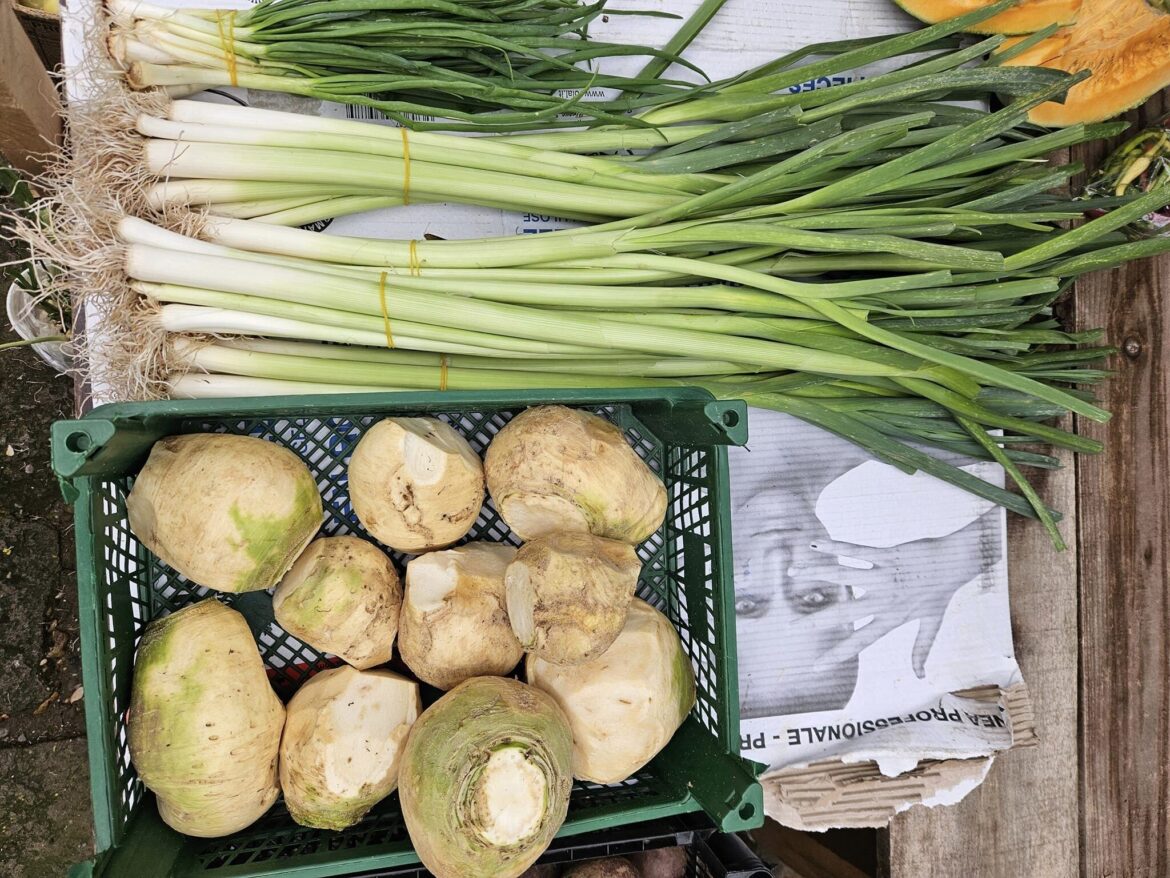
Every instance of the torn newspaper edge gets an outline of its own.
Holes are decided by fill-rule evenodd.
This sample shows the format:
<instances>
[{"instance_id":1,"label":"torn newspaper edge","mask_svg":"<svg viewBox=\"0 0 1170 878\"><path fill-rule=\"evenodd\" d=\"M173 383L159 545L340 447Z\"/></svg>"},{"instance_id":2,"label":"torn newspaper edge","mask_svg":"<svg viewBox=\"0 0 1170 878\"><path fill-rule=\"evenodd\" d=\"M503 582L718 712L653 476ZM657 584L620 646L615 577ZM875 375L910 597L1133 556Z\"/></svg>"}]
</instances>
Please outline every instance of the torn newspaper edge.
<instances>
[{"instance_id":1,"label":"torn newspaper edge","mask_svg":"<svg viewBox=\"0 0 1170 878\"><path fill-rule=\"evenodd\" d=\"M820 831L835 827L884 827L897 814L917 805L935 806L956 804L982 782L991 766L993 756L925 760L898 777L888 777L873 761L852 762L830 759L768 773L762 778L766 813L780 823L799 830ZM1004 690L992 687L976 692L961 693L965 701L982 704L987 707L1002 706L1009 720L1014 747L1033 746L1037 743L1032 706L1025 686L1021 683Z\"/></svg>"}]
</instances>

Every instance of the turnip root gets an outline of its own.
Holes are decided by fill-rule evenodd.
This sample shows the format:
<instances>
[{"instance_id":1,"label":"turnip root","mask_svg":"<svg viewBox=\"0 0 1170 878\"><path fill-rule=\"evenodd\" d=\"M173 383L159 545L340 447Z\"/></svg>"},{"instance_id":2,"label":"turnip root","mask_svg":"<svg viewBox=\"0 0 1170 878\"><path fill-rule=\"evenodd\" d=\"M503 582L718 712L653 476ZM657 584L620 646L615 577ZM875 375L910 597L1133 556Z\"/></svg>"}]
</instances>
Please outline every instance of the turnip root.
<instances>
[{"instance_id":1,"label":"turnip root","mask_svg":"<svg viewBox=\"0 0 1170 878\"><path fill-rule=\"evenodd\" d=\"M402 592L397 573L388 557L373 545L354 536L324 537L311 543L278 585L272 598L276 620L285 630L316 649L337 655L355 668L366 669L389 661L397 631Z\"/></svg>"},{"instance_id":2,"label":"turnip root","mask_svg":"<svg viewBox=\"0 0 1170 878\"><path fill-rule=\"evenodd\" d=\"M474 541L454 549L425 554L410 561L406 569L406 590L399 623L399 651L404 662L419 679L445 691L474 676L507 675L519 662L524 652L510 625L505 604L504 572L517 551L513 546Z\"/></svg>"},{"instance_id":3,"label":"turnip root","mask_svg":"<svg viewBox=\"0 0 1170 878\"><path fill-rule=\"evenodd\" d=\"M505 576L508 613L513 630L524 649L551 663L570 665L586 662L602 654L621 632L642 566L632 545L583 533L555 533L525 543L508 566Z\"/></svg>"},{"instance_id":4,"label":"turnip root","mask_svg":"<svg viewBox=\"0 0 1170 878\"><path fill-rule=\"evenodd\" d=\"M388 418L372 426L355 447L349 466L349 494L355 513L368 532L384 544L401 552L420 553L451 545L467 534L479 515L485 495L483 468L479 457L464 438L450 426L434 418Z\"/></svg>"},{"instance_id":5,"label":"turnip root","mask_svg":"<svg viewBox=\"0 0 1170 878\"><path fill-rule=\"evenodd\" d=\"M629 860L619 857L586 861L574 865L565 871L563 878L640 878L639 872L633 866Z\"/></svg>"},{"instance_id":6,"label":"turnip root","mask_svg":"<svg viewBox=\"0 0 1170 878\"><path fill-rule=\"evenodd\" d=\"M152 621L145 630L135 660L128 725L131 761L144 785L156 793L160 815L167 824L179 832L198 837L219 837L244 829L267 811L278 795L276 760L286 711L269 684L262 661L247 623L238 612L209 599Z\"/></svg>"},{"instance_id":7,"label":"turnip root","mask_svg":"<svg viewBox=\"0 0 1170 878\"><path fill-rule=\"evenodd\" d=\"M629 855L630 862L643 878L685 878L687 873L688 859L687 848L680 846L674 846L647 850Z\"/></svg>"},{"instance_id":8,"label":"turnip root","mask_svg":"<svg viewBox=\"0 0 1170 878\"><path fill-rule=\"evenodd\" d=\"M637 598L630 604L627 621L619 636L605 652L588 663L564 668L531 654L526 661L526 675L530 684L551 694L569 718L574 737L573 774L578 779L602 783L617 783L636 773L667 744L696 702L694 672L676 631L664 615Z\"/></svg>"},{"instance_id":9,"label":"turnip root","mask_svg":"<svg viewBox=\"0 0 1170 878\"><path fill-rule=\"evenodd\" d=\"M318 673L298 690L287 706L287 719L280 749L280 781L288 810L297 824L339 831L359 821L369 810L397 787L400 756L409 730L421 711L418 683L388 671L360 671L344 666Z\"/></svg>"},{"instance_id":10,"label":"turnip root","mask_svg":"<svg viewBox=\"0 0 1170 878\"><path fill-rule=\"evenodd\" d=\"M251 437L219 434L190 434L167 437L156 442L126 501L131 531L160 559L197 584L224 592L243 592L271 588L290 567L322 524L322 505L315 480L305 464L294 453L278 445Z\"/></svg>"},{"instance_id":11,"label":"turnip root","mask_svg":"<svg viewBox=\"0 0 1170 878\"><path fill-rule=\"evenodd\" d=\"M548 846L566 816L571 782L572 735L563 712L546 693L506 677L475 677L454 688L424 712L411 729L400 766L399 789L402 812L411 839L423 864L438 878L516 878L532 865Z\"/></svg>"},{"instance_id":12,"label":"turnip root","mask_svg":"<svg viewBox=\"0 0 1170 878\"><path fill-rule=\"evenodd\" d=\"M525 541L554 532L585 532L638 545L661 527L666 511L666 491L660 479L627 443L621 430L607 420L590 413L561 406L541 406L528 409L511 420L494 438L485 455L485 471L488 488L497 510L511 529Z\"/></svg>"}]
</instances>

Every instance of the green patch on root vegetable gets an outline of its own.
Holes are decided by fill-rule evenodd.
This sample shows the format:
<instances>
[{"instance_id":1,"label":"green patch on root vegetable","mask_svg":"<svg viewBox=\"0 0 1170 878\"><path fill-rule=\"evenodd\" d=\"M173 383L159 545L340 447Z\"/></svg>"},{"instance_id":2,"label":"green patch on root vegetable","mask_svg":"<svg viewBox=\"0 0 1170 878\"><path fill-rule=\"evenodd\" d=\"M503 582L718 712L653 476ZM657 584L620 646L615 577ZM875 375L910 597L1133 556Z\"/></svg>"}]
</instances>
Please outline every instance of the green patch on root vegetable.
<instances>
[{"instance_id":1,"label":"green patch on root vegetable","mask_svg":"<svg viewBox=\"0 0 1170 878\"><path fill-rule=\"evenodd\" d=\"M280 782L289 812L299 825L339 831L359 821L372 807L396 789L402 749L410 729L421 711L418 684L391 671L360 671L344 666L321 672L301 687L288 704L287 717L280 749Z\"/></svg>"},{"instance_id":2,"label":"green patch on root vegetable","mask_svg":"<svg viewBox=\"0 0 1170 878\"><path fill-rule=\"evenodd\" d=\"M419 553L449 546L467 534L478 516L485 496L482 462L466 440L448 424L433 418L388 418L374 425L361 439L353 453L349 467L349 492L355 513L368 532L385 545L402 552Z\"/></svg>"},{"instance_id":3,"label":"green patch on root vegetable","mask_svg":"<svg viewBox=\"0 0 1170 878\"><path fill-rule=\"evenodd\" d=\"M273 608L277 622L287 631L316 649L339 656L355 668L366 669L389 661L397 632L402 590L397 573L386 554L371 544L353 536L321 538L310 544L279 583L273 595Z\"/></svg>"},{"instance_id":4,"label":"green patch on root vegetable","mask_svg":"<svg viewBox=\"0 0 1170 878\"><path fill-rule=\"evenodd\" d=\"M504 580L505 570L516 554L516 549L508 545L473 541L454 549L428 553L410 561L407 566L405 593L399 623L398 649L404 662L419 679L445 691L472 677L508 674L520 661L524 652L512 629L507 614Z\"/></svg>"},{"instance_id":5,"label":"green patch on root vegetable","mask_svg":"<svg viewBox=\"0 0 1170 878\"><path fill-rule=\"evenodd\" d=\"M459 685L426 710L410 731L400 768L399 789L404 820L421 862L438 878L516 878L532 865L549 844L566 816L571 782L572 735L565 714L546 693L509 678L476 677Z\"/></svg>"},{"instance_id":6,"label":"green patch on root vegetable","mask_svg":"<svg viewBox=\"0 0 1170 878\"><path fill-rule=\"evenodd\" d=\"M590 413L561 406L539 406L522 412L500 431L489 446L484 462L488 489L502 517L521 538L528 539L559 531L588 533L636 544L642 542L660 527L665 516L666 493L660 479L632 449L619 428L603 418Z\"/></svg>"},{"instance_id":7,"label":"green patch on root vegetable","mask_svg":"<svg viewBox=\"0 0 1170 878\"><path fill-rule=\"evenodd\" d=\"M589 662L571 667L558 666L532 654L525 661L528 682L552 695L568 716L574 735L573 766L574 778L601 783L617 783L636 773L666 745L696 703L694 672L676 631L667 618L644 601L636 599L631 603L625 625L617 639L603 654Z\"/></svg>"},{"instance_id":8,"label":"green patch on root vegetable","mask_svg":"<svg viewBox=\"0 0 1170 878\"><path fill-rule=\"evenodd\" d=\"M290 567L320 527L323 515L321 501L313 475L296 454L275 444L250 437L216 434L189 434L164 438L156 442L126 501L131 530L160 559L199 585L227 592L243 592L271 588Z\"/></svg>"},{"instance_id":9,"label":"green patch on root vegetable","mask_svg":"<svg viewBox=\"0 0 1170 878\"><path fill-rule=\"evenodd\" d=\"M144 785L157 795L160 815L169 826L184 834L201 837L220 837L243 829L261 817L278 797L277 757L285 715L284 707L270 686L249 627L241 614L215 601L206 600L149 623L136 656L128 724L131 761Z\"/></svg>"},{"instance_id":10,"label":"green patch on root vegetable","mask_svg":"<svg viewBox=\"0 0 1170 878\"><path fill-rule=\"evenodd\" d=\"M525 650L553 664L574 665L594 659L608 649L620 633L641 572L641 562L631 544L583 533L552 533L524 543L505 572L507 607L512 629Z\"/></svg>"}]
</instances>

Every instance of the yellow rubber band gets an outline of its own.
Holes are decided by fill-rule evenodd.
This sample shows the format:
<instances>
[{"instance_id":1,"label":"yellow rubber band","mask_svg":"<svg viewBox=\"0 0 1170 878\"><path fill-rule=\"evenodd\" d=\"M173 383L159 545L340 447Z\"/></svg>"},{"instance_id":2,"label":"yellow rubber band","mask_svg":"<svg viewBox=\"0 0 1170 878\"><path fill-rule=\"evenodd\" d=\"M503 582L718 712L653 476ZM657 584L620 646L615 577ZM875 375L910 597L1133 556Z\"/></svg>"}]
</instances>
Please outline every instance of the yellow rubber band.
<instances>
[{"instance_id":1,"label":"yellow rubber band","mask_svg":"<svg viewBox=\"0 0 1170 878\"><path fill-rule=\"evenodd\" d=\"M238 86L238 80L237 59L234 50L234 29L237 12L218 10L216 14L217 28L220 40L225 52L225 60L231 86Z\"/></svg>"},{"instance_id":2,"label":"yellow rubber band","mask_svg":"<svg viewBox=\"0 0 1170 878\"><path fill-rule=\"evenodd\" d=\"M408 249L409 261L409 271L412 277L421 277L421 263L417 249L417 240L413 239L409 241Z\"/></svg>"},{"instance_id":3,"label":"yellow rubber band","mask_svg":"<svg viewBox=\"0 0 1170 878\"><path fill-rule=\"evenodd\" d=\"M386 290L387 272L380 272L379 292L381 311L383 317L385 334L387 347L392 349L396 346L392 335L391 324L388 309L386 295Z\"/></svg>"},{"instance_id":4,"label":"yellow rubber band","mask_svg":"<svg viewBox=\"0 0 1170 878\"><path fill-rule=\"evenodd\" d=\"M410 192L410 152L408 130L404 127L400 127L403 146L403 177L402 196L404 205L408 205L410 202L409 196Z\"/></svg>"},{"instance_id":5,"label":"yellow rubber band","mask_svg":"<svg viewBox=\"0 0 1170 878\"><path fill-rule=\"evenodd\" d=\"M440 361L439 391L446 391L448 382L448 356L445 354L440 354Z\"/></svg>"}]
</instances>

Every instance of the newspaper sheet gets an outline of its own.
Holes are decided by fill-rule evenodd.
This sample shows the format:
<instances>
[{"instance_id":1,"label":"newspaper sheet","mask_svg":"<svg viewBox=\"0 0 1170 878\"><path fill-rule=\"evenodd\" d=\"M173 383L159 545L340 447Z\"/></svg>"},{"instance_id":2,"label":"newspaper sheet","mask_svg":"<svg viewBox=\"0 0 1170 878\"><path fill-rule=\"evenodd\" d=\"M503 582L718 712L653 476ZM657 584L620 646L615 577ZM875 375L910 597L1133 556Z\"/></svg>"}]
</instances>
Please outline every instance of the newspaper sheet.
<instances>
[{"instance_id":1,"label":"newspaper sheet","mask_svg":"<svg viewBox=\"0 0 1170 878\"><path fill-rule=\"evenodd\" d=\"M1011 641L1006 568L1005 514L1000 508L926 474L909 475L872 459L853 444L787 415L752 410L749 448L732 450L733 534L743 756L779 769L831 758L873 760L889 776L909 770L919 761L977 755L1011 747L1011 730L1001 705L952 694L988 685L1005 688L1020 681ZM992 482L1002 483L1002 472L995 464L969 463L963 468Z\"/></svg>"}]
</instances>

